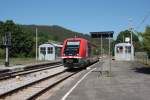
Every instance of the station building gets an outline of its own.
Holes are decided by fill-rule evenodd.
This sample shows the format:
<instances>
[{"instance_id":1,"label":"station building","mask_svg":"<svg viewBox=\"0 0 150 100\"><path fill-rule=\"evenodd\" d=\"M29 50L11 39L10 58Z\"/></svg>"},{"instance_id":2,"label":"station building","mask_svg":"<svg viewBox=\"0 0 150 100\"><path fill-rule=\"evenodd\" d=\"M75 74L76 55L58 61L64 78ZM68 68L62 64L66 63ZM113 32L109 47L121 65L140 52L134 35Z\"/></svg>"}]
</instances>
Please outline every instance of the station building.
<instances>
[{"instance_id":1,"label":"station building","mask_svg":"<svg viewBox=\"0 0 150 100\"><path fill-rule=\"evenodd\" d=\"M128 43L119 43L115 45L115 51L114 49L115 53L115 60L126 61L130 61L134 60L134 48L132 44Z\"/></svg>"},{"instance_id":2,"label":"station building","mask_svg":"<svg viewBox=\"0 0 150 100\"><path fill-rule=\"evenodd\" d=\"M53 43L47 43L39 45L39 55L38 59L41 60L55 60L60 58L61 54L61 50L63 46L64 45L61 45Z\"/></svg>"}]
</instances>

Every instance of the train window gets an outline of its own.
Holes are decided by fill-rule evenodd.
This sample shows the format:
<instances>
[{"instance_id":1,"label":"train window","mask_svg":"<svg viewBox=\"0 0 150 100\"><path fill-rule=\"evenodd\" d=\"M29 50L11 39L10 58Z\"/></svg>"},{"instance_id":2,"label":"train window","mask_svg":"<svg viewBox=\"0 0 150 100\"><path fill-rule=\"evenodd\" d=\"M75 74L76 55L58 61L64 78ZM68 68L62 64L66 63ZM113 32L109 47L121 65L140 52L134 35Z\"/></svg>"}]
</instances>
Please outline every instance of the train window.
<instances>
[{"instance_id":1,"label":"train window","mask_svg":"<svg viewBox=\"0 0 150 100\"><path fill-rule=\"evenodd\" d=\"M92 52L91 48L92 49L90 44L88 44L88 56L91 56L92 55L91 50Z\"/></svg>"},{"instance_id":2,"label":"train window","mask_svg":"<svg viewBox=\"0 0 150 100\"><path fill-rule=\"evenodd\" d=\"M41 53L45 55L46 53L46 48L45 47L41 47L40 49L40 53Z\"/></svg>"},{"instance_id":3,"label":"train window","mask_svg":"<svg viewBox=\"0 0 150 100\"><path fill-rule=\"evenodd\" d=\"M123 53L123 46L119 46L115 49L117 49L117 53Z\"/></svg>"},{"instance_id":4,"label":"train window","mask_svg":"<svg viewBox=\"0 0 150 100\"><path fill-rule=\"evenodd\" d=\"M48 51L47 52L48 54L52 54L53 52L53 47L48 47Z\"/></svg>"},{"instance_id":5,"label":"train window","mask_svg":"<svg viewBox=\"0 0 150 100\"><path fill-rule=\"evenodd\" d=\"M125 53L131 53L131 46L125 46Z\"/></svg>"}]
</instances>

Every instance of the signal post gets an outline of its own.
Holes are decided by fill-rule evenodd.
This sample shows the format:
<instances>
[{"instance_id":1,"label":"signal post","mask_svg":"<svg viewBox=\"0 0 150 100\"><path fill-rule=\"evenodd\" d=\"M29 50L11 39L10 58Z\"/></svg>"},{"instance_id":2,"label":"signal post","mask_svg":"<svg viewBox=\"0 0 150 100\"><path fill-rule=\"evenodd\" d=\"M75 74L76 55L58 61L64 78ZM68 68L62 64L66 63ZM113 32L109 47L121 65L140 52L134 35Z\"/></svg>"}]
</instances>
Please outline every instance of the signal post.
<instances>
[{"instance_id":1,"label":"signal post","mask_svg":"<svg viewBox=\"0 0 150 100\"><path fill-rule=\"evenodd\" d=\"M9 67L9 49L11 46L11 32L6 32L4 37L3 38L3 45L5 48L5 66L8 67Z\"/></svg>"}]
</instances>

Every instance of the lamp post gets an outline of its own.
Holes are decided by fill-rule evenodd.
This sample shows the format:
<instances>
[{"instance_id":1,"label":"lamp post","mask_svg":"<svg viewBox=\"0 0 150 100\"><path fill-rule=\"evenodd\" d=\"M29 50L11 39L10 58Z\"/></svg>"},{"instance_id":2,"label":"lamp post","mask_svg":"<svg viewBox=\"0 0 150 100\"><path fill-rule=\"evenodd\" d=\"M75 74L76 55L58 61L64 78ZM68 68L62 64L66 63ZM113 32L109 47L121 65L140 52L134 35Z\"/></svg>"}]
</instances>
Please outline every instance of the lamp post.
<instances>
[{"instance_id":1,"label":"lamp post","mask_svg":"<svg viewBox=\"0 0 150 100\"><path fill-rule=\"evenodd\" d=\"M131 40L131 45L133 44L132 37L133 39L132 34L132 28L133 30L132 25L132 20L133 19L129 18L129 29Z\"/></svg>"}]
</instances>

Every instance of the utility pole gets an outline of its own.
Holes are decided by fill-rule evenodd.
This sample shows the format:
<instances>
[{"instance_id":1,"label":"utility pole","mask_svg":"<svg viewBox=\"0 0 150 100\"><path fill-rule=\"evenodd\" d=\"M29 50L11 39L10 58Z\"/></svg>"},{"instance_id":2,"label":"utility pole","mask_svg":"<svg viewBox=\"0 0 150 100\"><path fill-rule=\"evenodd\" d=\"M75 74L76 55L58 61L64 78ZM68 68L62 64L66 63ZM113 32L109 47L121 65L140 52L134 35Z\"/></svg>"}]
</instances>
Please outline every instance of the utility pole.
<instances>
[{"instance_id":1,"label":"utility pole","mask_svg":"<svg viewBox=\"0 0 150 100\"><path fill-rule=\"evenodd\" d=\"M109 40L109 74L111 77L111 40L110 33L108 38Z\"/></svg>"},{"instance_id":2,"label":"utility pole","mask_svg":"<svg viewBox=\"0 0 150 100\"><path fill-rule=\"evenodd\" d=\"M132 39L133 39L132 32L133 27L132 26L132 19L130 17L129 22L129 31L131 36L131 46L133 44L133 40Z\"/></svg>"},{"instance_id":3,"label":"utility pole","mask_svg":"<svg viewBox=\"0 0 150 100\"><path fill-rule=\"evenodd\" d=\"M132 19L131 18L129 19L129 31L131 35L131 47L133 47L133 33L132 33L133 31L132 31L133 30L133 26L132 26ZM131 58L132 61L134 57L133 57L133 55L131 54L130 58ZM131 50L133 50L131 49ZM132 51L131 52L132 52Z\"/></svg>"},{"instance_id":4,"label":"utility pole","mask_svg":"<svg viewBox=\"0 0 150 100\"><path fill-rule=\"evenodd\" d=\"M36 26L36 62L38 59L38 30Z\"/></svg>"}]
</instances>

